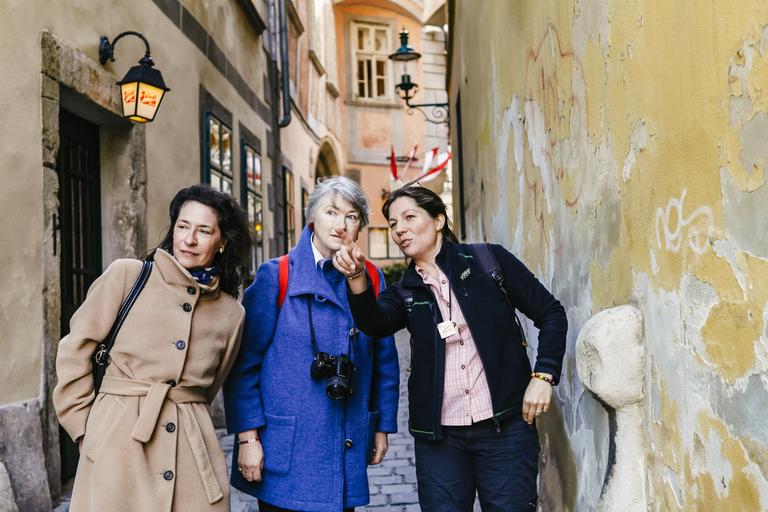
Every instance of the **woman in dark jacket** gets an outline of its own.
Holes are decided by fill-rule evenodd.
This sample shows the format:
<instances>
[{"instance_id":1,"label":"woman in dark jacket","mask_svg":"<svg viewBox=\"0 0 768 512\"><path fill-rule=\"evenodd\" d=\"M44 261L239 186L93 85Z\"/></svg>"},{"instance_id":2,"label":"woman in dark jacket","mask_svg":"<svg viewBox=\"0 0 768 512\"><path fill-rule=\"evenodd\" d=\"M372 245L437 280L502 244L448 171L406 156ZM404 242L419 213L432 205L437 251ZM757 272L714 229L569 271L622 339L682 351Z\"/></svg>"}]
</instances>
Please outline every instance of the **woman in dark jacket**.
<instances>
[{"instance_id":1,"label":"woman in dark jacket","mask_svg":"<svg viewBox=\"0 0 768 512\"><path fill-rule=\"evenodd\" d=\"M306 214L309 223L288 256L287 283L282 283L279 259L268 260L259 269L254 283L245 291L243 302L246 312L242 347L224 388L228 431L237 434L231 481L235 488L258 498L260 512L284 511L339 512L369 503L367 465L380 463L388 448L387 433L396 432L399 374L397 351L392 336L370 337L358 332L348 307L346 280L332 265L331 258L342 244L335 227L352 241L366 224L369 205L359 185L346 177L336 177L320 182L308 199ZM322 366L310 367L324 355L338 359L348 359L355 367L346 380L353 392L342 398L335 380ZM281 287L285 301L279 300ZM377 269L383 287L383 274Z\"/></svg>"},{"instance_id":2,"label":"woman in dark jacket","mask_svg":"<svg viewBox=\"0 0 768 512\"><path fill-rule=\"evenodd\" d=\"M539 441L534 419L548 410L554 385L558 384L565 347L567 320L562 306L516 257L499 245L481 246L459 244L447 223L446 207L437 194L421 186L406 186L390 193L383 207L394 240L411 262L399 283L382 292L377 301L363 272L365 257L348 236L334 258L334 265L348 277L350 307L358 327L369 336L385 336L407 326L412 336L412 371L409 381L409 429L415 440L419 499L423 512L471 511L476 489L483 511L532 511L536 510ZM516 324L513 307L525 314L540 331L535 368L532 372L522 331ZM496 272L489 272L488 261L494 262Z\"/></svg>"}]
</instances>

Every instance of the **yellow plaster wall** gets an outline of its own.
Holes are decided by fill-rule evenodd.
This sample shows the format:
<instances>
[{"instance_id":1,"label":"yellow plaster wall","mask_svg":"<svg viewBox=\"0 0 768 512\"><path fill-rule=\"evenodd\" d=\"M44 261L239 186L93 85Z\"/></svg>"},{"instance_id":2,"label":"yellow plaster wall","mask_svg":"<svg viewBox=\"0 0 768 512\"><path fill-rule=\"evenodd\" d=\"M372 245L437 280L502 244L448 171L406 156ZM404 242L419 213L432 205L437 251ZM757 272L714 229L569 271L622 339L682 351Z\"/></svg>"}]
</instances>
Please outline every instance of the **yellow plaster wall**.
<instances>
[{"instance_id":1,"label":"yellow plaster wall","mask_svg":"<svg viewBox=\"0 0 768 512\"><path fill-rule=\"evenodd\" d=\"M630 302L641 308L645 316L647 349L646 408L647 485L651 510L767 510L768 479L764 461L768 431L751 411L768 405L768 328L768 195L764 167L768 151L768 13L763 1L709 1L692 4L665 1L557 0L483 3L455 0L453 13L451 103L461 102L465 208L469 241L491 240L509 246L565 304L571 323L565 367L569 366L578 330L594 312ZM606 463L607 415L586 415L588 401L575 374L556 392L577 461L577 475L563 476L564 484L578 481L578 498L561 506L568 510L587 510L598 502ZM457 145L454 107L453 145Z\"/></svg>"}]
</instances>

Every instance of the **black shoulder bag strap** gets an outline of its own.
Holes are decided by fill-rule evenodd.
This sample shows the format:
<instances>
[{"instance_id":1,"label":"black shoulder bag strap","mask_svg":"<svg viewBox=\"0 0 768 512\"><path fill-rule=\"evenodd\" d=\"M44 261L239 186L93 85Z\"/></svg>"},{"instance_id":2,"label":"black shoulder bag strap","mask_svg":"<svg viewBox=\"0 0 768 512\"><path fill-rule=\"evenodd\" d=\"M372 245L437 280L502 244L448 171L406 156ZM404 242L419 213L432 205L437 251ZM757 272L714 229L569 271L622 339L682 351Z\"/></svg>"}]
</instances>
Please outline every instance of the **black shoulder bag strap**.
<instances>
[{"instance_id":1,"label":"black shoulder bag strap","mask_svg":"<svg viewBox=\"0 0 768 512\"><path fill-rule=\"evenodd\" d=\"M491 248L490 244L486 243L478 243L476 244L471 244L470 248L475 257L479 260L481 266L492 278L504 295L511 313L519 329L524 347L528 346L527 341L521 323L511 302L504 284L505 278L500 265Z\"/></svg>"},{"instance_id":2,"label":"black shoulder bag strap","mask_svg":"<svg viewBox=\"0 0 768 512\"><path fill-rule=\"evenodd\" d=\"M115 342L116 337L129 311L147 282L152 269L153 263L149 261L144 261L141 271L137 280L133 286L118 312L116 319L107 337L103 341L99 343L92 357L94 384L96 394L98 394L106 369L111 361L109 354Z\"/></svg>"}]
</instances>

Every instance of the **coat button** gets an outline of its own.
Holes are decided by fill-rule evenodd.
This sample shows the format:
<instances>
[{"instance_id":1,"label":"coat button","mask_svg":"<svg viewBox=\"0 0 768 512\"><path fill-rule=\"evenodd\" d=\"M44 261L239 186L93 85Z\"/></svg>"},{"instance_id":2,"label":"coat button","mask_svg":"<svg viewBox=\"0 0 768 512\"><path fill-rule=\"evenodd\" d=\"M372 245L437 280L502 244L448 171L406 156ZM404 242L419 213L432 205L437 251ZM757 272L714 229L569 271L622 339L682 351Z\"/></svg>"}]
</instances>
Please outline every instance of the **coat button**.
<instances>
[{"instance_id":1,"label":"coat button","mask_svg":"<svg viewBox=\"0 0 768 512\"><path fill-rule=\"evenodd\" d=\"M186 343L182 340L178 340L175 344L175 345L178 350L182 350L186 347Z\"/></svg>"},{"instance_id":2,"label":"coat button","mask_svg":"<svg viewBox=\"0 0 768 512\"><path fill-rule=\"evenodd\" d=\"M176 427L174 423L170 422L165 425L165 427L166 431L170 433L174 432L176 429Z\"/></svg>"},{"instance_id":3,"label":"coat button","mask_svg":"<svg viewBox=\"0 0 768 512\"><path fill-rule=\"evenodd\" d=\"M465 394L469 394L471 392L467 389L464 390Z\"/></svg>"},{"instance_id":4,"label":"coat button","mask_svg":"<svg viewBox=\"0 0 768 512\"><path fill-rule=\"evenodd\" d=\"M168 470L164 472L163 476L165 480L172 480L174 475L174 473L170 470Z\"/></svg>"},{"instance_id":5,"label":"coat button","mask_svg":"<svg viewBox=\"0 0 768 512\"><path fill-rule=\"evenodd\" d=\"M353 447L354 446L354 442L350 439L346 439L344 442L344 446L348 449Z\"/></svg>"},{"instance_id":6,"label":"coat button","mask_svg":"<svg viewBox=\"0 0 768 512\"><path fill-rule=\"evenodd\" d=\"M358 332L356 328L351 328L348 335L353 336Z\"/></svg>"},{"instance_id":7,"label":"coat button","mask_svg":"<svg viewBox=\"0 0 768 512\"><path fill-rule=\"evenodd\" d=\"M170 379L166 381L166 384L168 384L172 387L176 387L177 384L175 380L171 379Z\"/></svg>"},{"instance_id":8,"label":"coat button","mask_svg":"<svg viewBox=\"0 0 768 512\"><path fill-rule=\"evenodd\" d=\"M192 310L192 306L188 303L184 303L182 306L182 307L185 312L189 312Z\"/></svg>"},{"instance_id":9,"label":"coat button","mask_svg":"<svg viewBox=\"0 0 768 512\"><path fill-rule=\"evenodd\" d=\"M195 295L196 293L196 288L193 286L189 286L187 289L188 294L191 295Z\"/></svg>"}]
</instances>

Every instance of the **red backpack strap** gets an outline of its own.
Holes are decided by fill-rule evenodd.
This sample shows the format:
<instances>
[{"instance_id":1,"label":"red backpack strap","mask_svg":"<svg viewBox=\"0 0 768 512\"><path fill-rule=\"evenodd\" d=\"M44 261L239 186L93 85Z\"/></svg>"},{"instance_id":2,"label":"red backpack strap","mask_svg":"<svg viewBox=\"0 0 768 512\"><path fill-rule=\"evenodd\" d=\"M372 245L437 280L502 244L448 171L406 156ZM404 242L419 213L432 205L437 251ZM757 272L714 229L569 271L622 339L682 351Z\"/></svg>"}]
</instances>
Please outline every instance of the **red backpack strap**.
<instances>
[{"instance_id":1,"label":"red backpack strap","mask_svg":"<svg viewBox=\"0 0 768 512\"><path fill-rule=\"evenodd\" d=\"M379 292L379 284L380 280L379 277L378 268L370 261L366 260L365 266L369 276L371 280L372 286L374 290L375 297L378 298Z\"/></svg>"},{"instance_id":2,"label":"red backpack strap","mask_svg":"<svg viewBox=\"0 0 768 512\"><path fill-rule=\"evenodd\" d=\"M284 301L287 290L288 279L289 273L289 258L288 254L279 257L279 292L277 301L278 309L280 309Z\"/></svg>"}]
</instances>

